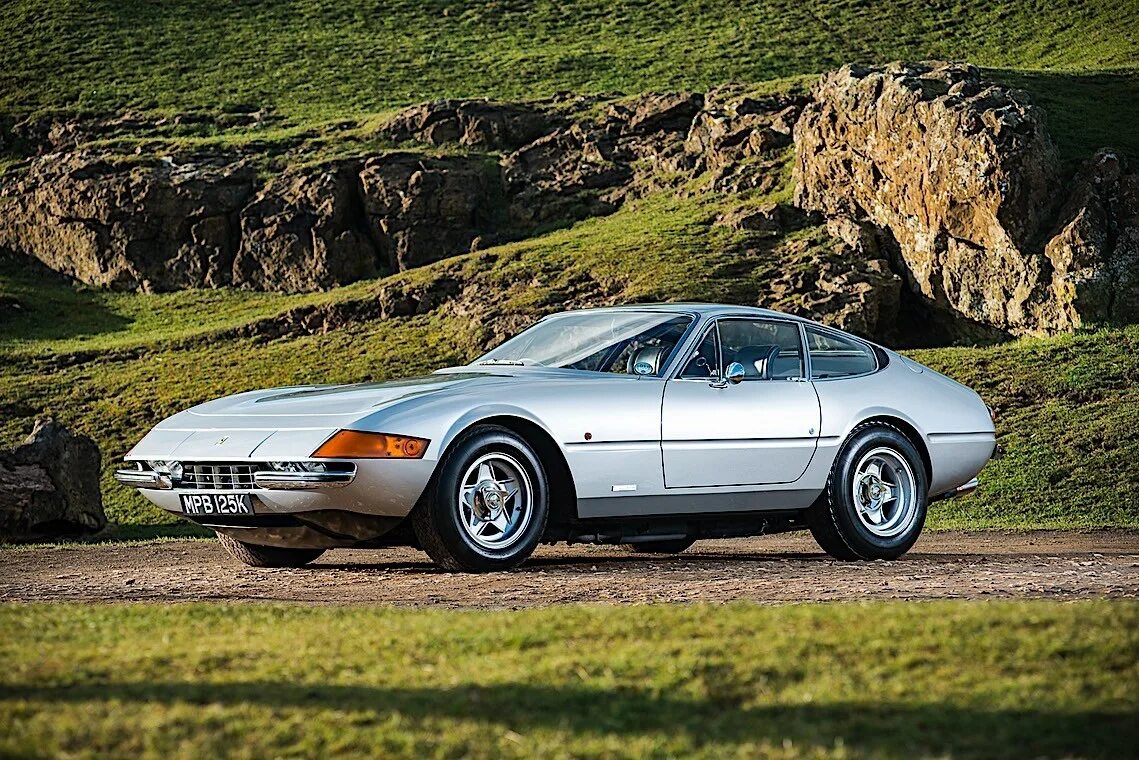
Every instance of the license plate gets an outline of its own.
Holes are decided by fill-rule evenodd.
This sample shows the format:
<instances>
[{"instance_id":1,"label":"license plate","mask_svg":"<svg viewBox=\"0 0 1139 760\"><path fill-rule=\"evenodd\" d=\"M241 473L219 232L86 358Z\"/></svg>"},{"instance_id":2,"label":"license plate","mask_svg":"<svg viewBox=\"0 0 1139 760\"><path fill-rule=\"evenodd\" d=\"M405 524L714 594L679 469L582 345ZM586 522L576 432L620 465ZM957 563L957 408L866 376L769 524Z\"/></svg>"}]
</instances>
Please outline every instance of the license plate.
<instances>
[{"instance_id":1,"label":"license plate","mask_svg":"<svg viewBox=\"0 0 1139 760\"><path fill-rule=\"evenodd\" d=\"M201 494L180 494L182 513L189 515L254 515L251 497L247 494L228 494L205 493Z\"/></svg>"}]
</instances>

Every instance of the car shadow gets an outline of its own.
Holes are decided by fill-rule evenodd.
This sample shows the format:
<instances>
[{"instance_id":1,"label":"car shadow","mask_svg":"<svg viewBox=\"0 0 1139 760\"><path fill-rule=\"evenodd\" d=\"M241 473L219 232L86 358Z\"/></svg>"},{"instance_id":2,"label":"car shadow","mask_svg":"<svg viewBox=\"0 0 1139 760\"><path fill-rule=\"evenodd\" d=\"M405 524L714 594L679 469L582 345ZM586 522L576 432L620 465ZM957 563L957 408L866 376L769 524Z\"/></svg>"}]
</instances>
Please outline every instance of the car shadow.
<instances>
[{"instance_id":1,"label":"car shadow","mask_svg":"<svg viewBox=\"0 0 1139 760\"><path fill-rule=\"evenodd\" d=\"M622 555L616 554L561 556L532 556L521 565L508 571L515 574L524 574L530 572L544 572L551 569L603 568L621 566L644 566L666 571L671 569L692 571L694 565L706 564L710 570L726 564L752 563L763 564L785 561L830 562L835 561L825 554L793 553L759 554L698 553L671 555ZM398 570L427 573L449 573L426 559L422 562L408 561L382 562L382 550L377 550L377 562L335 562L335 554L329 554L307 566L314 570L390 571Z\"/></svg>"},{"instance_id":2,"label":"car shadow","mask_svg":"<svg viewBox=\"0 0 1139 760\"><path fill-rule=\"evenodd\" d=\"M839 745L852 756L1001 756L1009 752L1028 757L1129 757L1139 743L1139 724L1133 713L1084 710L1026 710L963 706L945 702L863 701L832 704L753 704L762 692L735 681L708 683L707 696L697 697L627 686L607 688L573 684L513 683L408 687L260 681L228 682L119 682L111 680L71 685L8 684L0 692L0 702L13 701L48 707L63 703L121 704L124 716L132 715L131 705L209 705L303 709L374 714L378 718L396 714L427 731L437 731L440 719L493 725L525 734L530 729L563 730L578 736L659 736L682 740L692 750L714 742L786 749L789 743L804 756L831 755Z\"/></svg>"}]
</instances>

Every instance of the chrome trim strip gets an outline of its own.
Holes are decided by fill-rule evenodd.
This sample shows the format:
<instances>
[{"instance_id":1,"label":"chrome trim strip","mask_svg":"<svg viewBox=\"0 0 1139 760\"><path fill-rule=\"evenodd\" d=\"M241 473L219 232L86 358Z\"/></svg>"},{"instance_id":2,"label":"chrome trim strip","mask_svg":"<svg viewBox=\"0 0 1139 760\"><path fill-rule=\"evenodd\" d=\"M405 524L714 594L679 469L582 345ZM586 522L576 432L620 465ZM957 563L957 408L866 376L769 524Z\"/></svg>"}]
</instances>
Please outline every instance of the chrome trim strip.
<instances>
[{"instance_id":1,"label":"chrome trim strip","mask_svg":"<svg viewBox=\"0 0 1139 760\"><path fill-rule=\"evenodd\" d=\"M130 487L169 490L173 487L169 476L148 470L115 470L114 477L116 481Z\"/></svg>"},{"instance_id":2,"label":"chrome trim strip","mask_svg":"<svg viewBox=\"0 0 1139 760\"><path fill-rule=\"evenodd\" d=\"M350 471L334 472L294 472L258 471L253 474L254 483L258 488L274 490L305 490L343 487L349 485L354 479L356 475L356 469Z\"/></svg>"}]
</instances>

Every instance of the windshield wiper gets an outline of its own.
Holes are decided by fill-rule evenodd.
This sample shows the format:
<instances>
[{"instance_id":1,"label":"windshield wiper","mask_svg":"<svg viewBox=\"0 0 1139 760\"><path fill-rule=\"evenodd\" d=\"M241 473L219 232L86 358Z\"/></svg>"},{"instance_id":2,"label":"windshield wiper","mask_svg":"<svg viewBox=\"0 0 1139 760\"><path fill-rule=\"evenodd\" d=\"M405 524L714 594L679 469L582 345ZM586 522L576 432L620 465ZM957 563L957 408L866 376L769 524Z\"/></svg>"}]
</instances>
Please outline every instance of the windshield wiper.
<instances>
[{"instance_id":1,"label":"windshield wiper","mask_svg":"<svg viewBox=\"0 0 1139 760\"><path fill-rule=\"evenodd\" d=\"M540 362L526 357L521 359L489 359L477 362L476 366L488 365L491 366L545 366Z\"/></svg>"}]
</instances>

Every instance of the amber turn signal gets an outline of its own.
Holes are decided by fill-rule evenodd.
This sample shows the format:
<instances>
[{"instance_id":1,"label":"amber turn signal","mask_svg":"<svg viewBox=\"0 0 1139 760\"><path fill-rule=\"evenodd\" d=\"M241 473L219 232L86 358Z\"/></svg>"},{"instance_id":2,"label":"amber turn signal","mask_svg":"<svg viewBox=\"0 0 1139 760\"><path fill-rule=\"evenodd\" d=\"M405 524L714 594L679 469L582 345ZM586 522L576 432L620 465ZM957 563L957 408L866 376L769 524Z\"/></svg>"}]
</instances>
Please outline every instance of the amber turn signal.
<instances>
[{"instance_id":1,"label":"amber turn signal","mask_svg":"<svg viewBox=\"0 0 1139 760\"><path fill-rule=\"evenodd\" d=\"M422 458L429 443L427 439L404 436L346 430L340 430L327 440L311 455L315 458Z\"/></svg>"}]
</instances>

